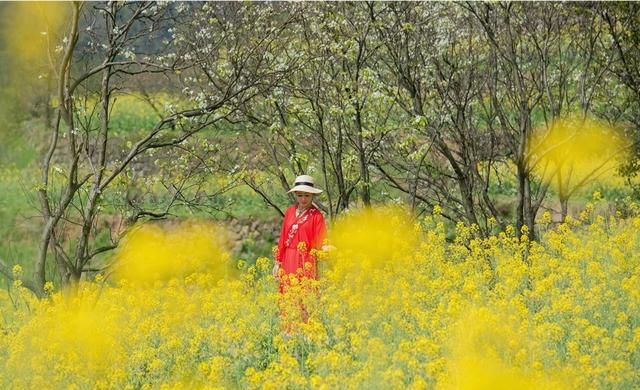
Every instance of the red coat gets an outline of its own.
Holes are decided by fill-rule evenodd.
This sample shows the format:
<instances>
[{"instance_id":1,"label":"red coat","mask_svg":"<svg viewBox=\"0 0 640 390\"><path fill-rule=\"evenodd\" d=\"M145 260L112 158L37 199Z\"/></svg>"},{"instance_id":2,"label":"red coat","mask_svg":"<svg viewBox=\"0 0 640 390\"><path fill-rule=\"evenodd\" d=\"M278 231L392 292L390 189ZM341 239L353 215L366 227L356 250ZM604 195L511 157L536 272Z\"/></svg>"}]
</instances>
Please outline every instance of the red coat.
<instances>
[{"instance_id":1,"label":"red coat","mask_svg":"<svg viewBox=\"0 0 640 390\"><path fill-rule=\"evenodd\" d=\"M325 221L323 215L317 207L313 205L303 214L299 217L296 216L297 205L291 205L285 212L276 254L276 258L285 274L296 273L299 268L305 277L317 278L317 265L315 257L310 254L311 249L321 249L326 232ZM304 262L306 262L310 263L305 270Z\"/></svg>"}]
</instances>

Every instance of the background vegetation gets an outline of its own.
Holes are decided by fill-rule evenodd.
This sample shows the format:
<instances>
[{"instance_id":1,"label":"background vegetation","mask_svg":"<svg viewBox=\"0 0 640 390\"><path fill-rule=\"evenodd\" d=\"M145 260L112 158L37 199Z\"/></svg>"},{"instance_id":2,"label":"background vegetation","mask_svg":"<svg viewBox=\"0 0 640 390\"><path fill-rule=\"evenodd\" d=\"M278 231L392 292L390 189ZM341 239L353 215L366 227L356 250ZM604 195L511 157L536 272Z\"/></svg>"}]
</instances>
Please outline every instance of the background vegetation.
<instances>
[{"instance_id":1,"label":"background vegetation","mask_svg":"<svg viewBox=\"0 0 640 390\"><path fill-rule=\"evenodd\" d=\"M0 250L3 274L10 278L9 264L22 264L34 280L25 284L41 294L45 281L66 284L109 265L110 254L127 228L138 221L195 215L237 221L237 253L249 258L268 254L277 233L278 216L290 200L284 194L297 174L313 174L326 192L317 202L331 220L349 208L389 202L405 203L419 215L438 205L446 219L476 224L484 235L512 223L535 238L540 211L551 210L553 221L560 222L596 190L624 214L624 204L637 197L638 53L638 8L635 4L479 3L209 4L71 4L3 4L3 17L2 74L2 171L4 241ZM585 139L595 127L604 136L587 153ZM556 121L575 118L566 135L555 135ZM592 164L573 158L580 149Z\"/></svg>"},{"instance_id":2,"label":"background vegetation","mask_svg":"<svg viewBox=\"0 0 640 390\"><path fill-rule=\"evenodd\" d=\"M520 293L518 325L553 327L557 344L535 347L545 358L542 369L533 357L515 358L527 377L529 368L553 382L556 368L562 372L569 355L594 349L570 350L569 336L556 328L570 328L567 311L557 305L543 322L539 308L560 298L574 282L557 280L557 294L543 302L528 297L545 278L531 261L483 269L480 261L490 255L473 252L475 244L503 248L510 259L522 250L503 246L512 241L546 248L539 266L548 271L573 256L569 252L604 235L610 247L590 248L603 253L601 265L572 263L560 271L574 278L619 258L614 243L638 239L630 233L639 200L640 52L640 7L635 3L418 3L414 2L268 3L234 3L75 2L69 3L0 3L0 285L9 291L3 305L3 335L15 335L29 320L34 303L22 295L49 298L69 287L81 292L84 282L106 281L115 303L122 292L113 279L127 234L145 224L171 232L191 221L215 221L225 229L202 230L224 238L231 254L215 254L237 278L237 267L267 266L284 208L293 200L285 194L298 174L312 174L325 192L316 201L330 222L376 205L400 204L413 215L403 228L434 214L441 220L435 238L432 226L422 234L442 241L434 252L471 250L470 260L437 258L438 267L472 267L447 274L452 293L469 279L488 292L464 304L499 307L511 301L493 290L504 271L512 280L527 276L522 288L509 284L505 288ZM612 387L637 385L638 356L623 349L637 344L637 322L628 312L637 306L637 294L613 289L599 275L597 279L584 279L571 304L587 299L586 286L598 285L618 300L624 331L625 346L616 347L621 356L598 356L619 361L621 384L604 376L602 364L583 361L569 369L579 372L594 363L585 386ZM273 339L254 338L259 358L239 364L221 383L244 385L283 377L278 367L268 370L272 362L289 355L274 353ZM147 376L149 363L124 369L116 388L126 383L161 383ZM432 352L425 386L448 382L439 352ZM636 278L633 258L604 275L627 284ZM326 308L328 334L357 321ZM314 383L314 374L296 348L302 388ZM379 233L365 230L361 245L350 257L385 240ZM606 218L595 227L572 230L571 222L597 214ZM414 383L404 373L390 372L378 383ZM20 361L18 347L4 339L0 353ZM405 274L397 280L429 290L435 280L415 280ZM570 249L556 249L554 232L572 237ZM347 292L337 279L326 286L336 299ZM461 313L438 307L438 317L447 311L446 327L453 325ZM590 316L590 324L614 333L615 325ZM275 319L256 311L254 320L272 326ZM18 300L27 306L25 317L9 321L19 310ZM188 252L189 243L160 252ZM168 241L172 233L155 233L149 236ZM401 344L413 337L411 331L394 340ZM212 289L217 277L196 288ZM437 274L421 256L424 271ZM334 351L316 345L313 354ZM426 254L417 250L402 261ZM446 340L438 335L436 344L443 348ZM511 237L499 245L500 233Z\"/></svg>"}]
</instances>

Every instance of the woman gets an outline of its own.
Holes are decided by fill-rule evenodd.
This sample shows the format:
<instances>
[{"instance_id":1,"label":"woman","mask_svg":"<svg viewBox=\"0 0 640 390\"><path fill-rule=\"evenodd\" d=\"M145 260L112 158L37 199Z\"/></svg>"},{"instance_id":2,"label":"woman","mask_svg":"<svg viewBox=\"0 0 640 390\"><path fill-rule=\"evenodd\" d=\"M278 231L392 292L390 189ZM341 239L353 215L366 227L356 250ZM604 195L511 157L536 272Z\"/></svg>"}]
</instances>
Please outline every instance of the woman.
<instances>
[{"instance_id":1,"label":"woman","mask_svg":"<svg viewBox=\"0 0 640 390\"><path fill-rule=\"evenodd\" d=\"M280 276L280 293L284 292L289 282L290 274L295 274L299 276L317 279L317 261L312 252L313 249L320 250L322 246L326 230L324 217L313 202L313 196L323 191L316 188L312 176L302 175L296 178L294 185L287 193L295 192L296 203L288 208L285 213L278 244L275 255L275 263L273 271L274 278Z\"/></svg>"}]
</instances>

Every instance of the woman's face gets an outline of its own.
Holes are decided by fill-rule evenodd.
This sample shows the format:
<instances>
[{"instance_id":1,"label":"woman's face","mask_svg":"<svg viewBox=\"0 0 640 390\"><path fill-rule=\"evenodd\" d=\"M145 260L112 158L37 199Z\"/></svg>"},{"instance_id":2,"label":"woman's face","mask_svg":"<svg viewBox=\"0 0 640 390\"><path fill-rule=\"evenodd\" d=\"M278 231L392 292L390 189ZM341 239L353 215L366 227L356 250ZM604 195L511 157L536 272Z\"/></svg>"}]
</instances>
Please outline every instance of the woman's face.
<instances>
[{"instance_id":1,"label":"woman's face","mask_svg":"<svg viewBox=\"0 0 640 390\"><path fill-rule=\"evenodd\" d=\"M306 208L310 206L312 202L313 195L310 193L304 192L300 192L296 191L295 194L298 205L302 208Z\"/></svg>"}]
</instances>

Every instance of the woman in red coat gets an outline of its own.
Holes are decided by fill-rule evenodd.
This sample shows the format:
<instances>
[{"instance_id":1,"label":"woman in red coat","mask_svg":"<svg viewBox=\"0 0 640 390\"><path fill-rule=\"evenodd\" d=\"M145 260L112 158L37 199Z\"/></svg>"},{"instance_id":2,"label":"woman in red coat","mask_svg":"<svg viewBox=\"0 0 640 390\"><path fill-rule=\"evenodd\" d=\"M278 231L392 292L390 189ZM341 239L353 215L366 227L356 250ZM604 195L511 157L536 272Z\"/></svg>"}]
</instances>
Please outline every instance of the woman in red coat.
<instances>
[{"instance_id":1,"label":"woman in red coat","mask_svg":"<svg viewBox=\"0 0 640 390\"><path fill-rule=\"evenodd\" d=\"M311 251L314 249L321 250L326 231L325 223L323 215L313 202L313 195L321 193L320 189L316 188L312 176L302 175L296 178L294 186L288 193L294 192L296 197L296 203L288 208L285 213L275 257L275 262L273 273L275 277L280 277L280 285L279 289L282 294L289 283L289 274L296 274L300 277L317 279L317 260Z\"/></svg>"}]
</instances>

